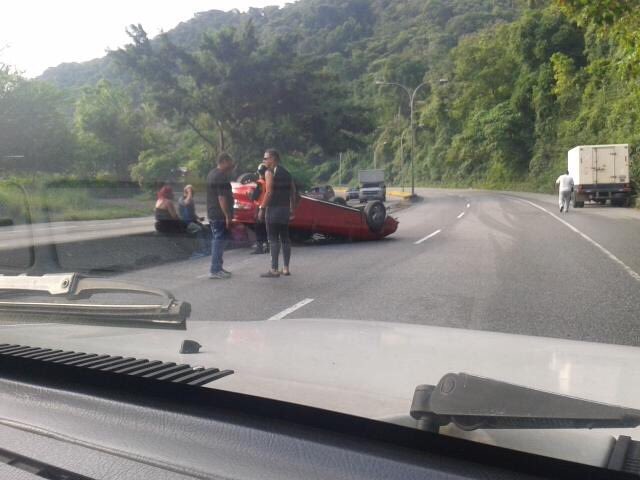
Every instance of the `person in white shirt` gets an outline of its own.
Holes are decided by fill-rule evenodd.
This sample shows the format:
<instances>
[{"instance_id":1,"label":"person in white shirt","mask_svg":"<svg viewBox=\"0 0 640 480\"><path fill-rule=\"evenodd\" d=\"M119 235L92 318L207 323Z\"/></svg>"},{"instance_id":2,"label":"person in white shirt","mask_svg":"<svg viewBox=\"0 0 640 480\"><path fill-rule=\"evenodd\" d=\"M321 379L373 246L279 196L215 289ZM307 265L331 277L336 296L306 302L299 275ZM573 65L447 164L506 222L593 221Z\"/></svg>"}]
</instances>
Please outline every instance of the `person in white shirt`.
<instances>
[{"instance_id":1,"label":"person in white shirt","mask_svg":"<svg viewBox=\"0 0 640 480\"><path fill-rule=\"evenodd\" d=\"M559 176L556 181L556 185L559 186L559 206L560 212L568 212L571 195L574 185L574 181L568 171L564 174Z\"/></svg>"}]
</instances>

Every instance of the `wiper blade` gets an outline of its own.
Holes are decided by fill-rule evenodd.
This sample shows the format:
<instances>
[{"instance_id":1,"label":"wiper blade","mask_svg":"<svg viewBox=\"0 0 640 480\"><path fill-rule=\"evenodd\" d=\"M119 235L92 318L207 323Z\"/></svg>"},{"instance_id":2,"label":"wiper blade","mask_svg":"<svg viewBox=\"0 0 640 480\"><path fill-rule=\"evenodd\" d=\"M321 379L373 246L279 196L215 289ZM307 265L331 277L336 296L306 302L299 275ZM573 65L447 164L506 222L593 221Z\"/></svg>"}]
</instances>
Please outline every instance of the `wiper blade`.
<instances>
[{"instance_id":1,"label":"wiper blade","mask_svg":"<svg viewBox=\"0 0 640 480\"><path fill-rule=\"evenodd\" d=\"M101 278L87 277L77 273L61 273L38 276L19 275L15 276L0 275L0 294L15 293L30 295L47 294L54 297L64 297L72 302L44 302L5 300L0 300L0 311L18 315L54 317L58 320L88 323L144 326L160 328L186 329L186 319L190 316L191 308L190 303L176 300L172 293L162 289L150 288L134 284ZM162 297L162 302L158 304L112 304L78 303L77 300L87 299L96 294L109 294L112 293L141 294Z\"/></svg>"},{"instance_id":2,"label":"wiper blade","mask_svg":"<svg viewBox=\"0 0 640 480\"><path fill-rule=\"evenodd\" d=\"M421 385L416 388L411 408L411 416L418 420L418 427L424 430L438 432L440 427L452 423L463 430L488 429L547 429L608 428L633 428L640 425L640 410L611 405L539 390L464 373L450 373L443 376L436 386L430 385Z\"/></svg>"}]
</instances>

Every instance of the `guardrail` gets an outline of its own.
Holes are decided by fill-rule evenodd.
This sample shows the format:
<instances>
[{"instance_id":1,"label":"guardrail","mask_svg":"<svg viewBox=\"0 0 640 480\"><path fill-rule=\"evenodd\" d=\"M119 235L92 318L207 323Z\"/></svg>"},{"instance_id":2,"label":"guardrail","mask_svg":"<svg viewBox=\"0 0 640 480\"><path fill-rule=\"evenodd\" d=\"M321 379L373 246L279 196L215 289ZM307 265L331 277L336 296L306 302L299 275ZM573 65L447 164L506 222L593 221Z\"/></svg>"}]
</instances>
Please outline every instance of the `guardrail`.
<instances>
[{"instance_id":1,"label":"guardrail","mask_svg":"<svg viewBox=\"0 0 640 480\"><path fill-rule=\"evenodd\" d=\"M387 195L396 197L406 199L411 197L411 193L409 192L396 191L392 190L387 190ZM346 188L335 188L334 186L334 192L338 195L342 195L346 194L347 190Z\"/></svg>"}]
</instances>

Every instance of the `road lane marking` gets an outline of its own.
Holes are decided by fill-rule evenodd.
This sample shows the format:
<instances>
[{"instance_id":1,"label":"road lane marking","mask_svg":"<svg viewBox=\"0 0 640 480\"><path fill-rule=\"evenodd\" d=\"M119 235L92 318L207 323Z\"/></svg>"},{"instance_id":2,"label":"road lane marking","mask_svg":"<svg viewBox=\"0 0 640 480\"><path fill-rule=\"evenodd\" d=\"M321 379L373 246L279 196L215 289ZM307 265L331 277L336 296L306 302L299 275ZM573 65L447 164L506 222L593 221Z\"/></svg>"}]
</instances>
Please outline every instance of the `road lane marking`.
<instances>
[{"instance_id":1,"label":"road lane marking","mask_svg":"<svg viewBox=\"0 0 640 480\"><path fill-rule=\"evenodd\" d=\"M614 255L613 253L569 223L559 217L543 207L524 199L516 199L519 201L524 202L546 213L554 218L579 235L584 239L599 249L608 257L613 261L618 264L633 278L640 283L640 275Z\"/></svg>"},{"instance_id":2,"label":"road lane marking","mask_svg":"<svg viewBox=\"0 0 640 480\"><path fill-rule=\"evenodd\" d=\"M457 219L461 219L465 214L464 210L463 212L460 213L457 217Z\"/></svg>"},{"instance_id":3,"label":"road lane marking","mask_svg":"<svg viewBox=\"0 0 640 480\"><path fill-rule=\"evenodd\" d=\"M49 322L47 323L29 323L9 324L0 324L0 327L16 327L28 326L55 325L59 325L59 323L55 323Z\"/></svg>"},{"instance_id":4,"label":"road lane marking","mask_svg":"<svg viewBox=\"0 0 640 480\"><path fill-rule=\"evenodd\" d=\"M470 208L470 203L467 203L466 206L466 208Z\"/></svg>"},{"instance_id":5,"label":"road lane marking","mask_svg":"<svg viewBox=\"0 0 640 480\"><path fill-rule=\"evenodd\" d=\"M310 303L315 299L307 298L286 309L267 319L267 321L281 320L288 315Z\"/></svg>"},{"instance_id":6,"label":"road lane marking","mask_svg":"<svg viewBox=\"0 0 640 480\"><path fill-rule=\"evenodd\" d=\"M414 244L418 245L427 240L435 236L441 232L441 229L438 229L438 230L415 242Z\"/></svg>"}]
</instances>

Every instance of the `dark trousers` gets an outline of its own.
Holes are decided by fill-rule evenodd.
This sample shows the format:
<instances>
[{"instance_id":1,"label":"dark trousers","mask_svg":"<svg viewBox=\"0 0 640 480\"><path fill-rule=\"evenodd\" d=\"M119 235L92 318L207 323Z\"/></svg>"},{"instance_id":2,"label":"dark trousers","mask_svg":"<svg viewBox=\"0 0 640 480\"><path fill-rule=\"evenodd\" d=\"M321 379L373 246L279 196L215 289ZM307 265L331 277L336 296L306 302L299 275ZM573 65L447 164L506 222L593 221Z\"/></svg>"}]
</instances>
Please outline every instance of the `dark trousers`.
<instances>
[{"instance_id":1,"label":"dark trousers","mask_svg":"<svg viewBox=\"0 0 640 480\"><path fill-rule=\"evenodd\" d=\"M256 222L255 227L256 243L259 245L266 243L268 241L268 237L266 228L266 224L263 222Z\"/></svg>"},{"instance_id":2,"label":"dark trousers","mask_svg":"<svg viewBox=\"0 0 640 480\"><path fill-rule=\"evenodd\" d=\"M291 253L291 245L289 233L289 221L290 209L287 207L268 207L266 213L266 228L268 237L271 256L271 267L273 271L278 271L280 250L282 246L283 262L283 267L289 268Z\"/></svg>"},{"instance_id":3,"label":"dark trousers","mask_svg":"<svg viewBox=\"0 0 640 480\"><path fill-rule=\"evenodd\" d=\"M212 235L211 247L212 253L210 273L217 273L221 271L223 266L223 255L224 249L228 236L228 232L226 228L226 222L223 220L211 220L210 224Z\"/></svg>"}]
</instances>

